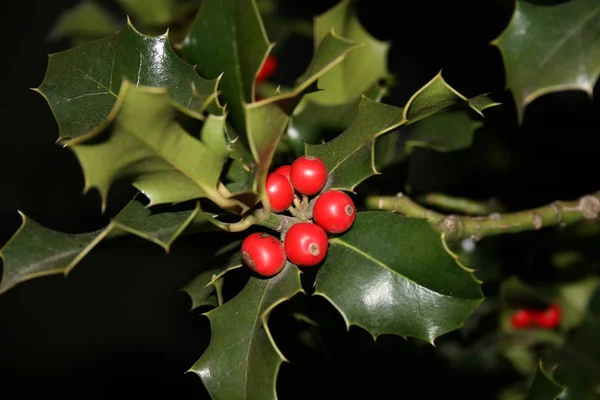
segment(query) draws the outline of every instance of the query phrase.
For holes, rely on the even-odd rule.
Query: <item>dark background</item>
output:
[[[190,301],[179,289],[205,267],[212,248],[224,239],[224,235],[180,238],[168,256],[158,246],[126,239],[99,246],[68,276],[45,277],[21,284],[0,297],[0,392],[5,396],[53,395],[82,398],[119,398],[134,395],[138,397],[208,398],[198,376],[184,373],[202,353],[210,339],[208,319],[189,311]],[[499,52],[488,44],[504,28],[512,11],[512,1],[398,2],[379,0],[357,1],[362,22],[375,37],[393,42],[389,64],[399,83],[386,102],[400,106],[443,67],[445,80],[468,97],[487,92],[505,105],[488,113],[487,124],[477,133],[473,148],[445,155],[418,149],[409,163],[394,171],[384,190],[394,194],[408,184],[417,192],[433,190],[484,199],[494,195],[511,210],[535,206],[557,199],[570,199],[598,189],[599,101],[590,101],[583,92],[544,96],[528,108],[523,126],[518,127],[510,94],[504,91],[504,72]],[[105,222],[96,192],[82,197],[83,180],[77,160],[69,151],[54,144],[58,129],[43,97],[27,89],[40,85],[46,68],[47,54],[68,48],[66,43],[46,43],[45,36],[61,11],[76,1],[36,1],[14,2],[13,11],[6,13],[3,46],[3,95],[0,99],[4,125],[0,161],[3,174],[0,183],[0,243],[4,243],[20,224],[17,209],[46,226],[71,233],[99,229]],[[496,390],[517,377],[509,372],[497,374],[452,369],[432,348],[394,337],[383,337],[375,344],[364,331],[354,327],[347,336],[339,317],[332,313],[329,358],[299,351],[280,328],[282,346],[293,363],[282,367],[279,398],[335,398],[351,395],[382,399],[421,395],[485,399],[494,398]],[[274,78],[284,83],[303,72],[294,58],[309,59],[312,42],[293,38],[280,53],[282,69]],[[539,268],[531,254],[532,242],[543,246],[542,239],[515,240],[503,261],[515,271]],[[282,1],[286,14],[309,18],[335,5],[336,1]],[[116,208],[126,197],[126,189],[114,189],[111,204]],[[492,296],[495,288],[490,287],[485,295]],[[105,1],[117,13],[119,8]]]

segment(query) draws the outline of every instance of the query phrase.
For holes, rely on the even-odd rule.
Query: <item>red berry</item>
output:
[[[273,276],[282,270],[286,263],[286,259],[282,244],[278,239],[273,236],[266,233],[257,232],[250,235],[244,239],[241,249],[242,259],[247,266],[254,271],[263,276]]]
[[[532,311],[525,309],[518,310],[512,315],[511,320],[512,326],[517,329],[522,329],[527,327],[532,324],[534,315]]]
[[[301,156],[292,163],[290,174],[290,179],[296,191],[302,194],[310,196],[319,192],[325,184],[327,180],[327,168],[324,162],[319,158],[311,156]]]
[[[294,197],[294,190],[290,181],[290,180],[281,174],[273,172],[268,175],[266,181],[266,189],[272,211],[275,213],[279,213],[288,209],[292,202]]]
[[[319,226],[310,222],[301,222],[295,224],[287,231],[284,242],[284,248],[287,258],[293,263],[299,266],[313,266],[318,264],[325,258],[328,248],[328,240],[326,232]]]
[[[283,175],[289,179],[290,179],[291,165],[284,165],[279,167],[272,172],[277,173]]]
[[[319,225],[327,232],[336,234],[344,232],[350,228],[354,222],[356,214],[356,208],[351,198],[345,192],[334,190],[330,190],[320,195],[316,200],[313,207],[313,219],[315,223]]]
[[[560,322],[561,316],[561,310],[559,306],[555,304],[551,304],[549,308],[543,311],[535,313],[533,318],[537,325],[542,328],[548,329],[552,329],[558,326]]]
[[[271,77],[276,70],[278,65],[278,62],[276,57],[270,54],[266,59],[259,72],[256,77],[256,82],[259,83]]]

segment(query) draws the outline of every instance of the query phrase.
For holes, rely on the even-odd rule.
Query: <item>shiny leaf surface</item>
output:
[[[269,279],[252,277],[239,294],[223,305],[206,313],[210,321],[212,336],[210,346],[190,370],[198,375],[202,380],[213,400],[263,400],[276,399],[276,380],[279,367],[285,358],[273,340],[268,325],[269,314],[279,304],[302,292],[299,269],[290,263],[279,274]]]
[[[123,80],[127,80],[136,85],[168,88],[170,97],[182,107],[193,107],[192,111],[202,111],[195,108],[205,100],[215,95],[217,80],[205,80],[196,73],[193,66],[182,61],[174,52],[169,43],[166,35],[152,37],[141,34],[129,22],[122,30],[109,37],[50,55],[46,72],[43,82],[36,90],[42,94],[49,104],[58,123],[60,140],[77,137],[98,129],[115,107]]]
[[[600,72],[600,3],[595,0],[572,0],[553,5],[540,5],[518,0],[510,22],[503,32],[492,43],[500,50],[505,66],[507,87],[512,91],[515,101],[518,118],[521,123],[526,107],[538,97],[548,93],[569,90],[583,90],[591,96]]]
[[[448,252],[439,233],[435,232],[426,220],[406,217],[388,212],[358,212],[353,228],[341,236],[330,239],[330,246],[327,257],[317,275],[315,293],[326,298],[339,310],[348,326],[359,325],[375,336],[386,333],[420,338],[431,343],[439,336],[462,326],[465,320],[483,300],[480,284],[470,271],[458,264],[453,254]],[[387,240],[380,240],[384,231]]]

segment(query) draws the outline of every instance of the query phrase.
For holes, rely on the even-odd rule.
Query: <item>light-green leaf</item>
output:
[[[196,373],[202,380],[213,400],[277,400],[276,387],[277,373],[282,362],[286,360],[272,338],[268,325],[269,314],[277,305],[303,291],[301,285],[299,268],[289,263],[279,274],[269,279],[252,277],[240,293],[231,300],[206,314],[210,321],[212,337],[210,345],[198,361],[191,367],[190,371]]]
[[[96,40],[112,34],[120,28],[111,14],[103,7],[93,0],[82,0],[82,1],[64,11],[52,27],[48,36],[50,40],[55,41],[67,38],[81,44],[86,41]]]
[[[198,205],[192,209],[156,213],[151,209],[134,199],[104,228],[93,232],[77,234],[59,232],[45,227],[21,213],[22,222],[20,227],[0,251],[0,255],[3,261],[3,274],[0,283],[0,294],[22,282],[38,277],[62,273],[66,275],[97,245],[104,239],[122,236],[124,234],[131,234],[160,245],[167,251],[175,240],[192,222],[199,223],[207,218],[202,215]],[[206,229],[219,229],[207,221],[205,225]]]
[[[222,98],[226,104],[234,127],[241,133],[245,128],[245,119],[244,104],[254,101],[254,86],[255,78],[271,47],[255,4],[255,0],[203,0],[189,33],[184,40],[181,48],[184,59],[197,65],[197,69],[202,76],[213,79],[223,75],[219,87]]]
[[[381,79],[388,79],[391,75],[387,66],[387,59],[390,43],[378,40],[366,31],[360,22],[357,15],[354,0],[343,0],[325,13],[318,16],[314,19],[314,47],[316,48],[326,35],[333,29],[338,35],[363,45],[336,67],[319,79],[318,85],[323,91],[309,95],[310,100],[318,103],[331,105],[336,104],[343,104],[356,99]]]
[[[172,23],[178,16],[185,12],[198,7],[199,0],[117,0],[118,4],[130,15],[145,25],[152,26],[158,26],[165,27]]]
[[[600,74],[600,3],[595,0],[571,0],[554,5],[539,5],[521,0],[515,2],[515,10],[507,27],[492,43],[500,50],[505,66],[507,87],[513,92],[519,122],[522,122],[526,107],[537,98],[548,93],[570,90],[582,90],[592,96],[595,84]]]
[[[374,336],[388,333],[407,337],[412,336],[433,343],[436,337],[461,327],[466,319],[483,300],[480,284],[474,277],[471,271],[460,265],[453,254],[449,253],[440,234],[434,231],[426,220],[406,217],[388,212],[358,212],[353,228],[341,236],[331,239],[328,254],[317,275],[315,293],[328,299],[342,315],[349,329],[350,325],[360,325]],[[381,240],[381,234],[385,234],[386,240]]]
[[[538,370],[529,390],[526,400],[556,400],[565,392],[566,388],[554,381],[553,377],[551,375],[544,367],[544,366],[541,360],[538,365]]]
[[[206,100],[215,96],[218,79],[206,80],[199,76],[192,65],[187,64],[175,54],[168,41],[167,35],[152,37],[141,34],[128,21],[127,25],[114,35],[61,52],[50,55],[45,77],[41,85],[36,89],[47,101],[58,123],[60,140],[77,137],[95,130],[104,122],[115,106],[123,80],[128,80],[136,85],[169,88],[169,94],[177,103],[194,111],[201,112],[200,107]]]
[[[150,205],[181,202],[204,197],[223,207],[238,207],[236,202],[223,196],[217,189],[222,169],[229,152],[224,130],[225,116],[210,115],[202,125],[201,140],[196,139],[186,129],[186,125],[197,121],[171,99],[166,88],[156,88],[137,86],[126,81],[122,85],[118,103],[107,124],[96,131],[68,142],[67,146],[74,151],[83,169],[86,191],[92,188],[98,188],[104,209],[109,189],[116,180],[128,178],[151,201]]]

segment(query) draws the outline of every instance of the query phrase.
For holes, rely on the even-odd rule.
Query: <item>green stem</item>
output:
[[[581,221],[586,221],[598,220],[600,215],[600,192],[583,196],[577,199],[569,201],[556,201],[544,206],[510,213],[492,213],[486,216],[475,216],[445,215],[423,207],[401,193],[395,196],[369,196],[366,200],[366,208],[378,210],[389,210],[403,214],[407,216],[427,219],[435,229],[445,234],[448,239],[456,239],[468,237],[478,240],[484,237],[508,233],[515,233],[532,230],[536,230],[546,227],[569,224]]]
[[[492,200],[486,201],[478,201],[466,198],[452,196],[441,193],[429,193],[418,199],[421,202],[435,207],[453,212],[457,212],[469,215],[483,215],[503,211],[497,201]]]

